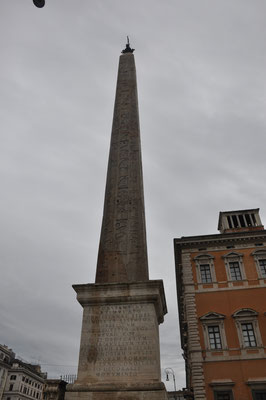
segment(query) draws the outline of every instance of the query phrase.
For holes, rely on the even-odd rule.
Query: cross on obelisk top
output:
[[[127,41],[126,48],[123,50],[122,51],[123,54],[128,53],[132,53],[136,50],[134,49],[133,49],[130,47],[129,36],[127,36]]]

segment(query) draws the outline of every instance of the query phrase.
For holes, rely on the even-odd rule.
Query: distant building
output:
[[[167,392],[168,398],[168,400],[185,400],[183,391],[170,391],[172,392]]]
[[[10,349],[5,346],[0,345],[0,368],[1,385],[0,400],[41,400],[46,374],[42,373],[39,365],[34,365],[27,363],[15,358],[15,353]]]
[[[8,375],[8,370],[10,369],[12,362],[15,357],[15,353],[5,345],[0,345],[0,400],[2,399],[5,388]]]
[[[181,340],[186,366],[187,387],[194,392],[194,399],[223,400],[266,400],[266,232],[261,222],[258,209],[221,212],[218,227],[220,234],[174,238],[178,300]]]
[[[43,392],[43,400],[64,400],[67,382],[61,379],[46,379]]]
[[[190,392],[184,389],[183,390],[171,391],[167,392],[168,398],[168,400],[193,400],[193,393]]]

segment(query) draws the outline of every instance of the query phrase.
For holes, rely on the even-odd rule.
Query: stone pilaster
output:
[[[205,384],[202,362],[202,356],[200,343],[199,338],[198,321],[196,308],[195,295],[195,291],[193,281],[192,268],[191,261],[189,252],[182,255],[182,266],[184,290],[184,297],[185,317],[187,321],[188,337],[188,346],[189,350],[188,355],[188,362],[191,370],[192,384],[194,392],[194,400],[201,400],[206,399]]]

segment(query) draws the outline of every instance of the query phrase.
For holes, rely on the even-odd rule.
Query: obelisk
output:
[[[128,43],[126,48],[120,57],[113,121],[107,177],[104,209],[97,267],[96,283],[148,281],[148,268],[143,184],[141,153],[136,72],[133,52]]]
[[[158,324],[162,323],[167,311],[162,280],[149,280],[148,269],[142,168],[136,73],[133,50],[128,42],[120,57],[107,176],[104,208],[95,283],[72,286],[77,294],[77,299],[83,308],[83,317],[77,381],[67,387],[66,400],[166,400],[167,396],[164,385],[161,381],[160,366],[159,336]]]

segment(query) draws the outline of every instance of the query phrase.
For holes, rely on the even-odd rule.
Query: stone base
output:
[[[153,389],[141,388],[133,390],[115,390],[110,391],[107,389],[103,389],[95,391],[70,391],[68,390],[65,395],[65,400],[126,400],[166,400],[168,399],[166,391],[163,384],[158,387]],[[72,386],[71,384],[67,386]]]
[[[166,391],[134,391],[130,392],[85,392],[87,393],[73,392],[72,394],[68,393],[65,397],[66,400],[124,400],[167,400],[167,395]]]
[[[162,281],[148,281],[124,283],[74,285],[78,301],[84,307],[77,381],[67,386],[65,400],[167,400],[165,387],[161,380],[158,324],[163,322],[164,314],[167,312]]]

